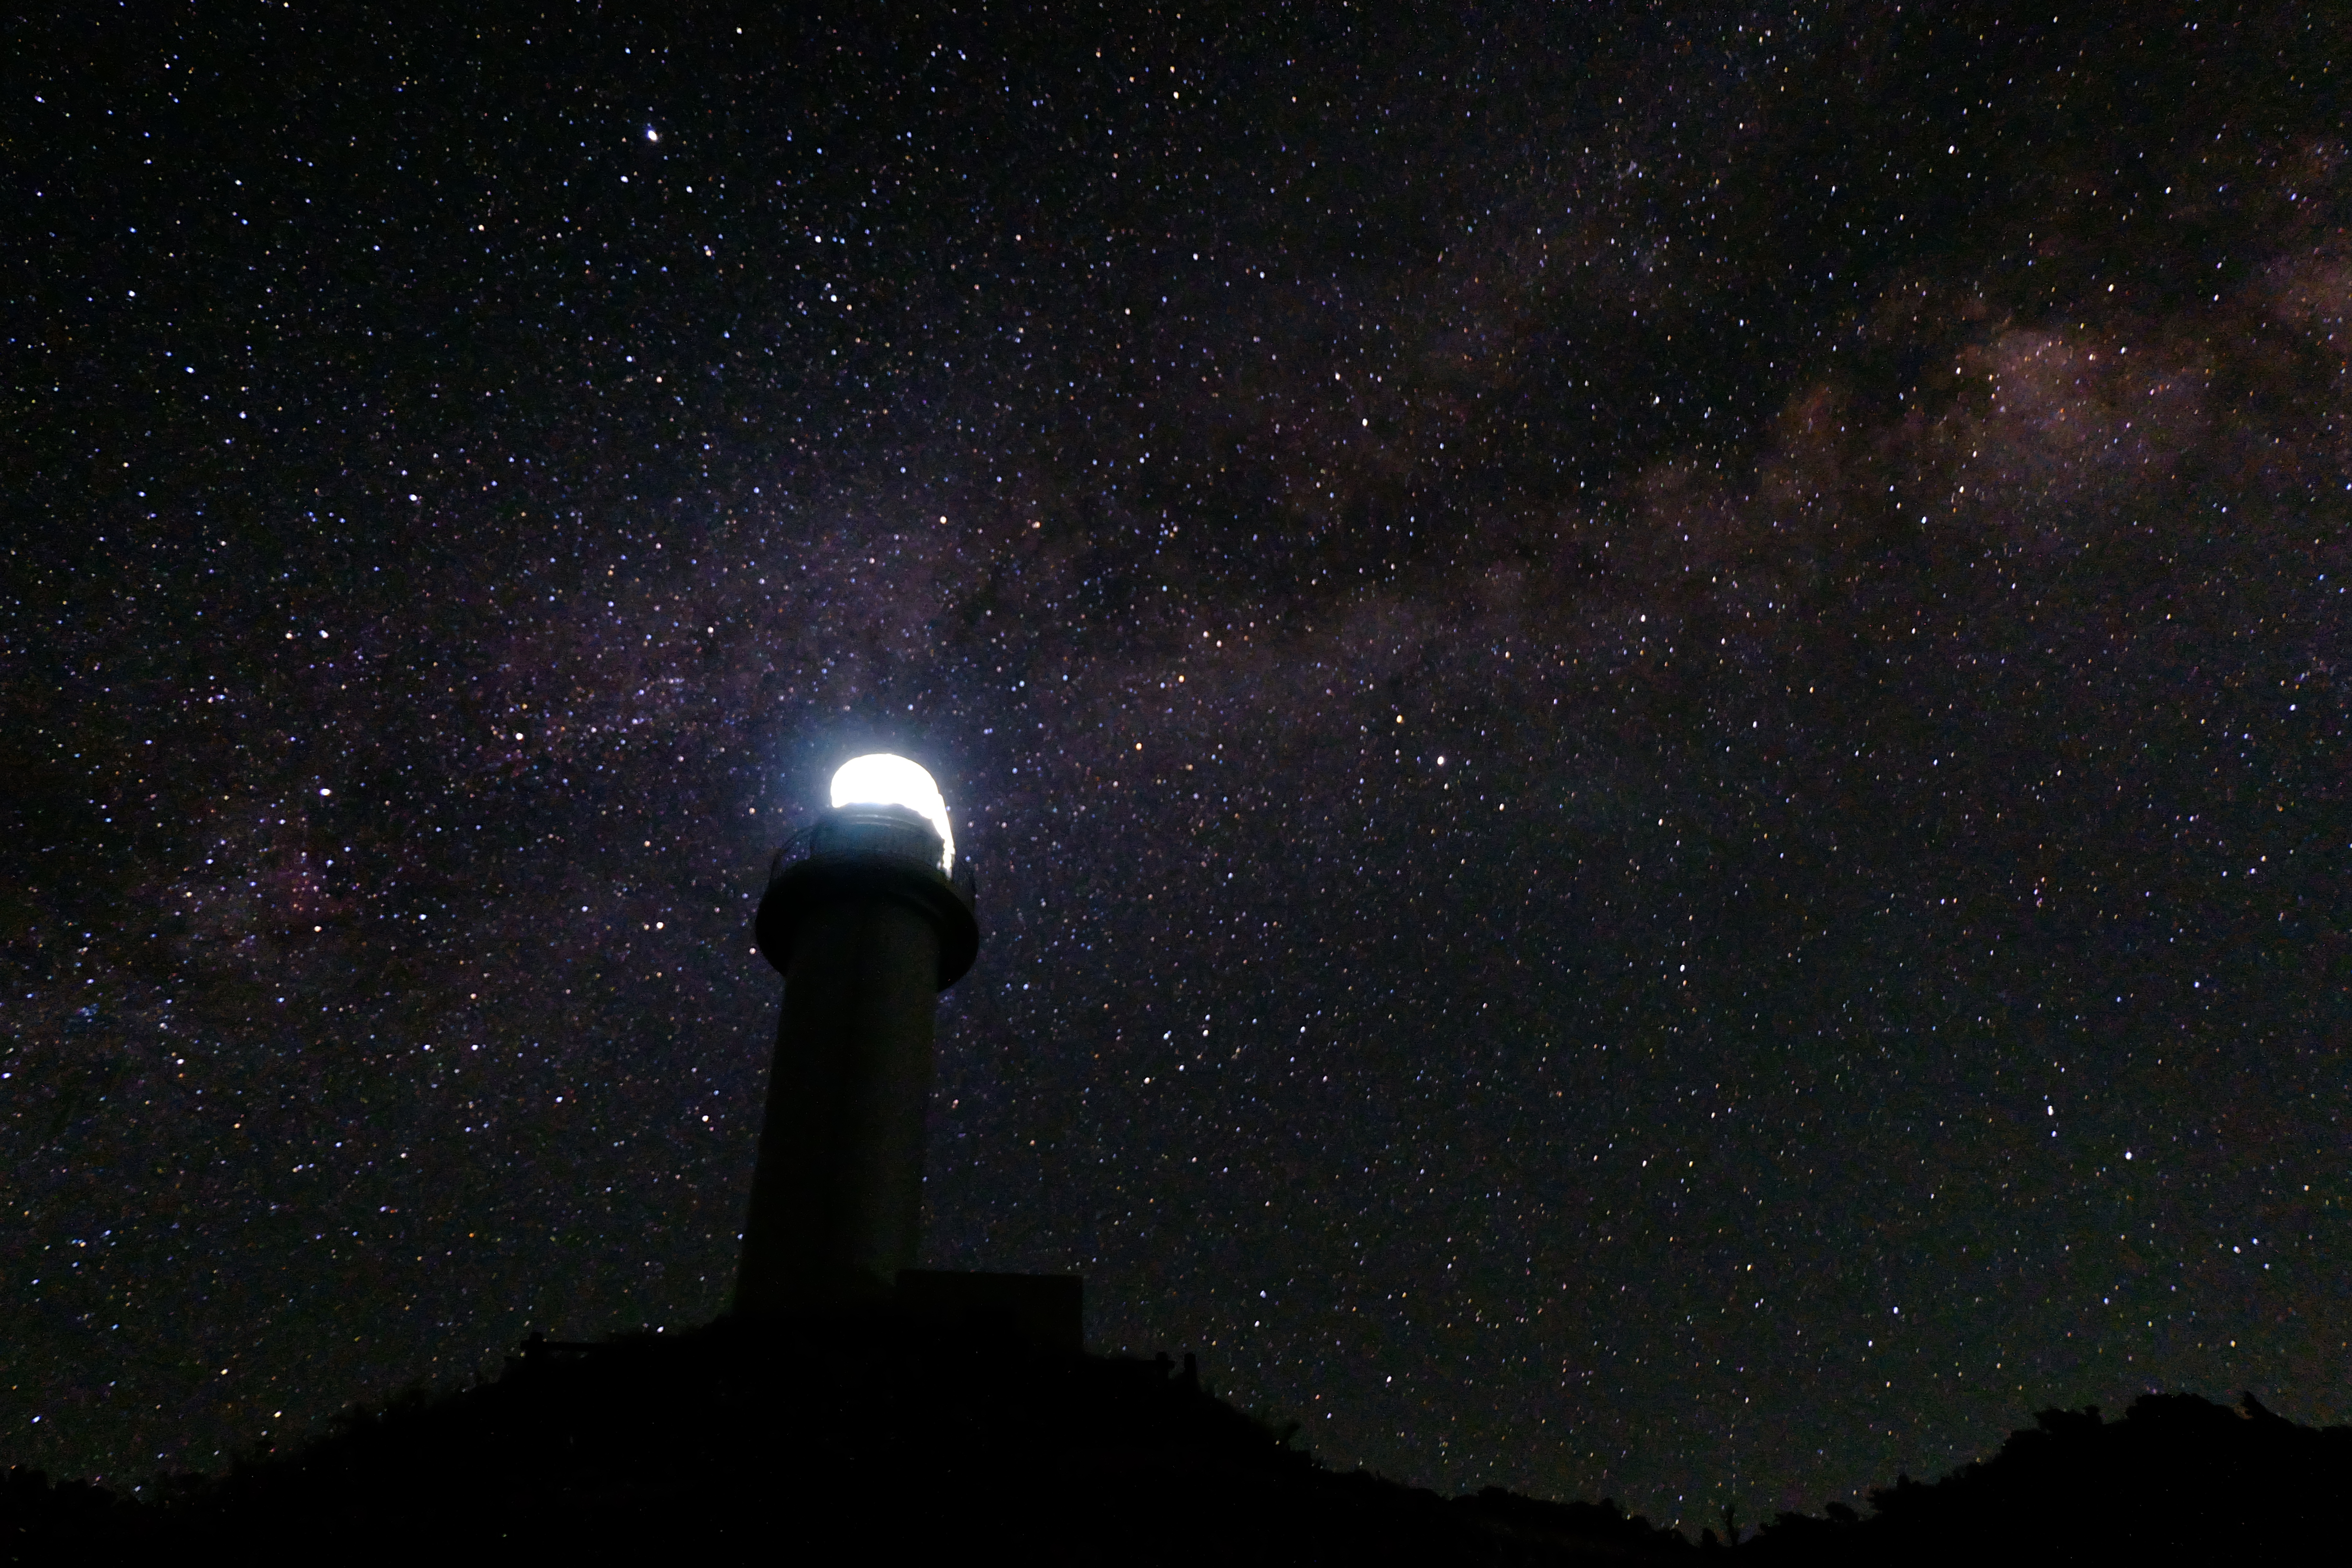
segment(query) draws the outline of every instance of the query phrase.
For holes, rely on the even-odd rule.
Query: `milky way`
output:
[[[830,22],[468,23],[248,5],[143,26],[88,14],[12,32],[5,688],[4,1458],[131,1484],[317,1431],[350,1401],[463,1381],[534,1328],[573,1337],[709,1320],[728,1298],[780,990],[748,932],[767,858],[856,752],[899,749],[938,774],[981,889],[982,958],[943,1002],[926,1224],[936,1266],[1083,1272],[1097,1349],[1197,1351],[1211,1384],[1342,1464],[1440,1488],[1617,1499],[1669,1521],[1759,1515],[1955,1466],[2043,1406],[2245,1388],[2298,1420],[2347,1418],[2345,660],[2352,394],[2342,38],[2307,7],[2147,6],[2079,23],[1941,8],[1430,7],[1409,17],[1071,10],[1052,22],[898,5]]]

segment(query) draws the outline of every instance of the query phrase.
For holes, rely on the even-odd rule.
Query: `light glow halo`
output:
[[[921,765],[891,753],[872,753],[853,758],[836,770],[830,786],[830,804],[835,807],[856,805],[885,805],[907,807],[924,818],[937,831],[942,843],[941,873],[951,870],[955,846],[944,799],[933,777]]]

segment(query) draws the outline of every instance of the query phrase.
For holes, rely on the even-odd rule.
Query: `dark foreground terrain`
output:
[[[2104,1422],[2097,1409],[2043,1411],[2033,1428],[2013,1432],[1996,1455],[1928,1485],[1906,1478],[1869,1494],[1873,1511],[1865,1518],[1832,1504],[1822,1518],[1783,1513],[1738,1552],[1764,1563],[1823,1564],[2160,1562],[2190,1551],[2221,1563],[2263,1559],[2352,1562],[2352,1426],[2310,1429],[2273,1415],[2248,1394],[2235,1411],[2193,1395],[2151,1394],[2137,1398],[2119,1422]]]
[[[1162,1362],[1034,1356],[1009,1341],[911,1322],[739,1324],[577,1347],[528,1345],[496,1381],[436,1400],[418,1396],[346,1417],[336,1434],[299,1452],[250,1458],[222,1478],[160,1482],[141,1501],[13,1470],[0,1497],[0,1559],[11,1563],[219,1561],[820,1562],[848,1553],[866,1562],[1571,1564],[1717,1555],[1725,1549],[1710,1531],[1700,1544],[1603,1505],[1545,1503],[1496,1491],[1451,1500],[1363,1474],[1334,1474]],[[1734,1553],[1769,1563],[2108,1562],[2164,1546],[2345,1555],[2344,1500],[2352,1491],[2352,1429],[2310,1430],[2248,1405],[2237,1413],[2190,1396],[2147,1396],[2121,1422],[2053,1411],[1985,1462],[1933,1485],[1898,1480],[1866,1518],[1781,1516]]]

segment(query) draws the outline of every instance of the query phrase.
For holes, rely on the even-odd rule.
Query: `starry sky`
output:
[[[228,0],[9,23],[0,660],[1,1458],[129,1483],[316,1431],[351,1401],[467,1379],[535,1327],[571,1338],[709,1320],[728,1298],[781,987],[749,940],[767,859],[849,754],[898,749],[938,774],[980,886],[982,955],[943,1002],[926,1209],[934,1267],[1082,1271],[1096,1348],[1199,1352],[1210,1384],[1340,1464],[1438,1488],[1616,1499],[1666,1521],[1760,1516],[1958,1465],[2045,1405],[2247,1389],[2297,1420],[2347,1419],[2347,521],[2352,521],[2352,261],[2342,32],[2315,5],[1508,5],[549,7],[541,16]]]

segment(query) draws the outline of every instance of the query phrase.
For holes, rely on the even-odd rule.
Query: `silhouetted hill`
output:
[[[0,1506],[0,1535],[9,1562],[464,1560],[662,1563],[846,1552],[876,1563],[988,1559],[1040,1563],[1394,1563],[1528,1565],[1613,1562],[1694,1552],[1685,1539],[1605,1505],[1552,1505],[1497,1493],[1452,1500],[1363,1474],[1333,1474],[1162,1362],[1034,1356],[1013,1343],[907,1322],[869,1320],[719,1325],[690,1334],[635,1337],[593,1347],[535,1346],[491,1383],[439,1399],[413,1398],[345,1417],[337,1433],[297,1453],[241,1463],[223,1479],[172,1483],[162,1500],[131,1505],[79,1483],[57,1488],[15,1472]]]
[[[2173,1558],[2184,1552],[2213,1552],[2213,1561],[2282,1560],[2344,1561],[2352,1555],[2346,1510],[2352,1494],[2352,1426],[2313,1429],[2279,1418],[2246,1394],[2237,1412],[2189,1394],[2147,1394],[2135,1401],[2121,1422],[2103,1423],[2097,1409],[2043,1411],[2035,1428],[2014,1432],[1996,1455],[1929,1485],[1899,1477],[1894,1487],[1872,1491],[1869,1517],[1832,1507],[1825,1518],[1784,1513],[1739,1552],[1765,1563],[1826,1564],[2129,1562]]]
[[[177,1562],[730,1562],[804,1553],[890,1563],[983,1558],[1034,1563],[1445,1563],[1517,1568],[1722,1556],[1606,1504],[1547,1503],[1495,1490],[1450,1500],[1369,1475],[1333,1473],[1160,1361],[1034,1355],[1020,1342],[918,1322],[870,1318],[739,1324],[583,1346],[531,1344],[493,1382],[434,1400],[418,1395],[345,1416],[334,1434],[295,1453],[245,1460],[222,1478],[168,1480],[136,1505],[93,1486],[11,1470],[0,1493],[0,1563]],[[2352,1493],[2352,1428],[2307,1429],[2273,1415],[2248,1395],[2236,1412],[2190,1395],[2145,1395],[2112,1425],[2093,1411],[2047,1411],[1993,1456],[1931,1485],[1906,1479],[1871,1494],[1872,1514],[1782,1515],[1732,1554],[1769,1563],[2094,1563],[2182,1552],[2340,1559],[2342,1500]]]

